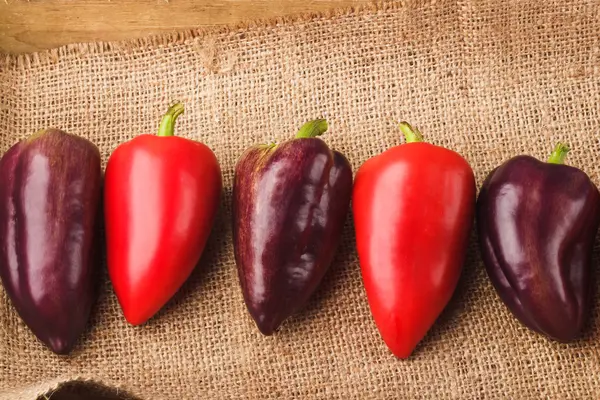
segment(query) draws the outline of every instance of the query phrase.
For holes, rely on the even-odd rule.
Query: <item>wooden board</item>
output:
[[[30,1],[18,0],[0,0],[0,52],[9,53],[26,53],[78,42],[103,41],[120,40],[197,27],[234,24],[244,21],[291,15],[302,13],[325,11],[334,8],[343,8],[366,3],[370,0],[186,0],[34,0]]]

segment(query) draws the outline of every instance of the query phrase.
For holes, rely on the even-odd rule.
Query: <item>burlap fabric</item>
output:
[[[546,159],[556,141],[564,140],[573,147],[567,163],[582,168],[600,184],[600,4],[596,1],[440,1],[389,3],[358,10],[260,23],[214,31],[196,31],[133,42],[77,45],[28,56],[4,56],[0,64],[0,150],[43,127],[53,126],[94,140],[105,159],[117,145],[139,134],[155,132],[160,117],[172,99],[185,101],[186,111],[177,124],[177,134],[202,141],[214,150],[222,166],[225,188],[220,213],[206,252],[190,280],[162,312],[141,328],[126,324],[105,272],[100,297],[88,328],[70,357],[58,357],[42,346],[23,324],[4,293],[0,291],[0,399],[61,398],[59,383],[77,379],[120,389],[108,394],[153,399],[411,399],[508,398],[591,399],[600,397],[600,330],[598,296],[594,297],[594,314],[582,340],[569,345],[556,344],[525,329],[512,317],[496,295],[484,271],[474,235],[459,288],[449,306],[409,360],[397,361],[387,350],[372,321],[361,280],[350,216],[336,260],[310,304],[272,337],[261,336],[246,311],[236,275],[230,228],[231,186],[235,161],[245,148],[255,143],[288,139],[305,120],[325,115],[332,124],[323,140],[347,155],[356,170],[366,159],[403,142],[394,121],[405,119],[420,127],[428,141],[461,152],[474,167],[479,185],[490,170],[509,157],[524,153]]]

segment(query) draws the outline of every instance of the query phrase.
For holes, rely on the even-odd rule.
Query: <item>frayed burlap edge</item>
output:
[[[391,0],[387,1],[376,1],[360,5],[333,9],[325,11],[304,13],[242,22],[236,24],[211,27],[204,27],[168,33],[157,34],[135,39],[109,42],[100,41],[96,42],[70,44],[53,49],[38,52],[22,54],[0,54],[0,69],[24,69],[29,67],[57,63],[63,56],[74,56],[78,57],[87,55],[100,54],[114,50],[135,52],[137,49],[151,47],[157,48],[185,43],[188,41],[216,34],[242,34],[249,29],[263,29],[284,24],[288,25],[308,22],[317,19],[329,19],[337,17],[352,16],[360,13],[386,11],[415,6],[420,6],[435,2],[435,0]]]
[[[33,386],[17,388],[7,391],[0,391],[0,399],[13,400],[20,398],[29,398],[39,400],[73,400],[81,398],[85,398],[91,400],[138,400],[139,398],[118,386],[94,378],[84,377],[75,377],[71,378],[59,378]]]

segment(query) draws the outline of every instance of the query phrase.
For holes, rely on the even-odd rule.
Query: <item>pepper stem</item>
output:
[[[298,138],[312,138],[317,137],[321,135],[328,130],[328,124],[326,119],[317,119],[305,123],[299,130],[295,137]]]
[[[554,150],[548,160],[548,163],[557,164],[563,164],[568,152],[570,151],[570,148],[565,144],[560,142],[555,146]]]
[[[398,126],[400,130],[404,135],[407,143],[423,142],[423,137],[421,133],[417,128],[413,128],[408,122],[402,121],[404,122],[400,122]]]
[[[184,111],[184,105],[178,102],[169,107],[166,113],[162,118],[159,127],[157,135],[163,137],[174,136],[174,131],[175,121],[179,115],[181,115]]]

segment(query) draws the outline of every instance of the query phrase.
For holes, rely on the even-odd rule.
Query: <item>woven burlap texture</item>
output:
[[[203,259],[188,282],[162,312],[140,328],[127,325],[104,271],[99,299],[88,328],[69,357],[55,356],[31,335],[0,288],[0,398],[30,400],[70,379],[90,379],[146,399],[439,399],[512,398],[591,399],[600,397],[600,310],[596,294],[591,321],[582,339],[566,346],[552,342],[522,327],[505,308],[489,282],[473,235],[461,281],[453,300],[408,361],[396,360],[385,347],[373,322],[363,288],[350,215],[337,257],[311,303],[270,338],[261,336],[245,309],[234,262],[231,229],[231,189],[235,162],[245,148],[254,144],[290,138],[305,120],[323,116],[331,122],[324,141],[347,156],[356,170],[366,159],[403,142],[394,121],[407,120],[419,127],[429,142],[459,151],[473,165],[479,186],[487,173],[506,159],[524,152],[545,160],[556,142],[562,139],[573,147],[567,162],[586,171],[597,185],[600,179],[600,5],[593,1],[442,1],[430,2],[386,3],[363,9],[252,24],[213,31],[194,31],[126,43],[75,45],[28,56],[4,56],[0,64],[0,146],[2,151],[38,129],[53,126],[90,139],[98,145],[105,160],[117,145],[142,133],[155,133],[161,115],[172,100],[185,101],[186,112],[178,121],[176,134],[204,142],[217,154],[225,180],[222,206]]]

